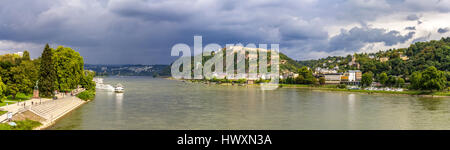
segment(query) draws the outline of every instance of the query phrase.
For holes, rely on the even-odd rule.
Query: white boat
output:
[[[114,91],[117,93],[123,93],[124,91],[124,90],[123,86],[119,83],[120,84],[117,84]]]

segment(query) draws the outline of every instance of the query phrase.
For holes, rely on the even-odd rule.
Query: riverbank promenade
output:
[[[13,114],[12,120],[20,120],[29,119],[39,121],[42,125],[34,129],[37,130],[44,129],[54,124],[54,122],[73,110],[77,108],[86,102],[86,101],[79,99],[75,95],[85,90],[83,89],[78,89],[74,94],[74,96],[62,94],[57,95],[58,99],[54,100],[47,98],[32,99],[20,102],[6,106],[0,107],[0,110],[7,111]],[[7,113],[0,117],[0,122],[7,122]]]

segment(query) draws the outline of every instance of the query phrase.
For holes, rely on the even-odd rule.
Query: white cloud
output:
[[[13,53],[20,52],[24,52],[22,51],[27,50],[30,52],[30,56],[33,58],[39,57],[43,49],[44,45],[32,43],[24,42],[17,42],[6,40],[0,40],[0,55],[3,54]]]

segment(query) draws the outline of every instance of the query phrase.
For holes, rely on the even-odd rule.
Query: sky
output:
[[[94,64],[169,64],[178,57],[169,56],[172,46],[178,43],[185,43],[193,47],[193,37],[199,35],[203,37],[203,46],[210,43],[224,44],[279,44],[280,51],[297,60],[305,60],[323,58],[329,56],[344,56],[350,54],[408,47],[412,43],[420,41],[438,40],[442,37],[450,36],[450,0],[310,0],[186,0],[32,0],[0,0],[0,54],[17,52],[28,50],[33,58],[39,57],[46,43],[54,47],[61,45],[72,47],[84,57],[85,63]]]

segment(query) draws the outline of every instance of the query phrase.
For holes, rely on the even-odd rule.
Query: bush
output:
[[[87,90],[85,91],[84,91],[78,94],[77,97],[81,99],[86,101],[89,100],[93,100],[95,96],[95,91],[91,90]]]
[[[30,94],[31,95],[27,95],[23,93],[17,93],[15,99],[12,98],[12,95],[7,96],[7,99],[12,100],[27,100],[31,99],[32,95]]]

